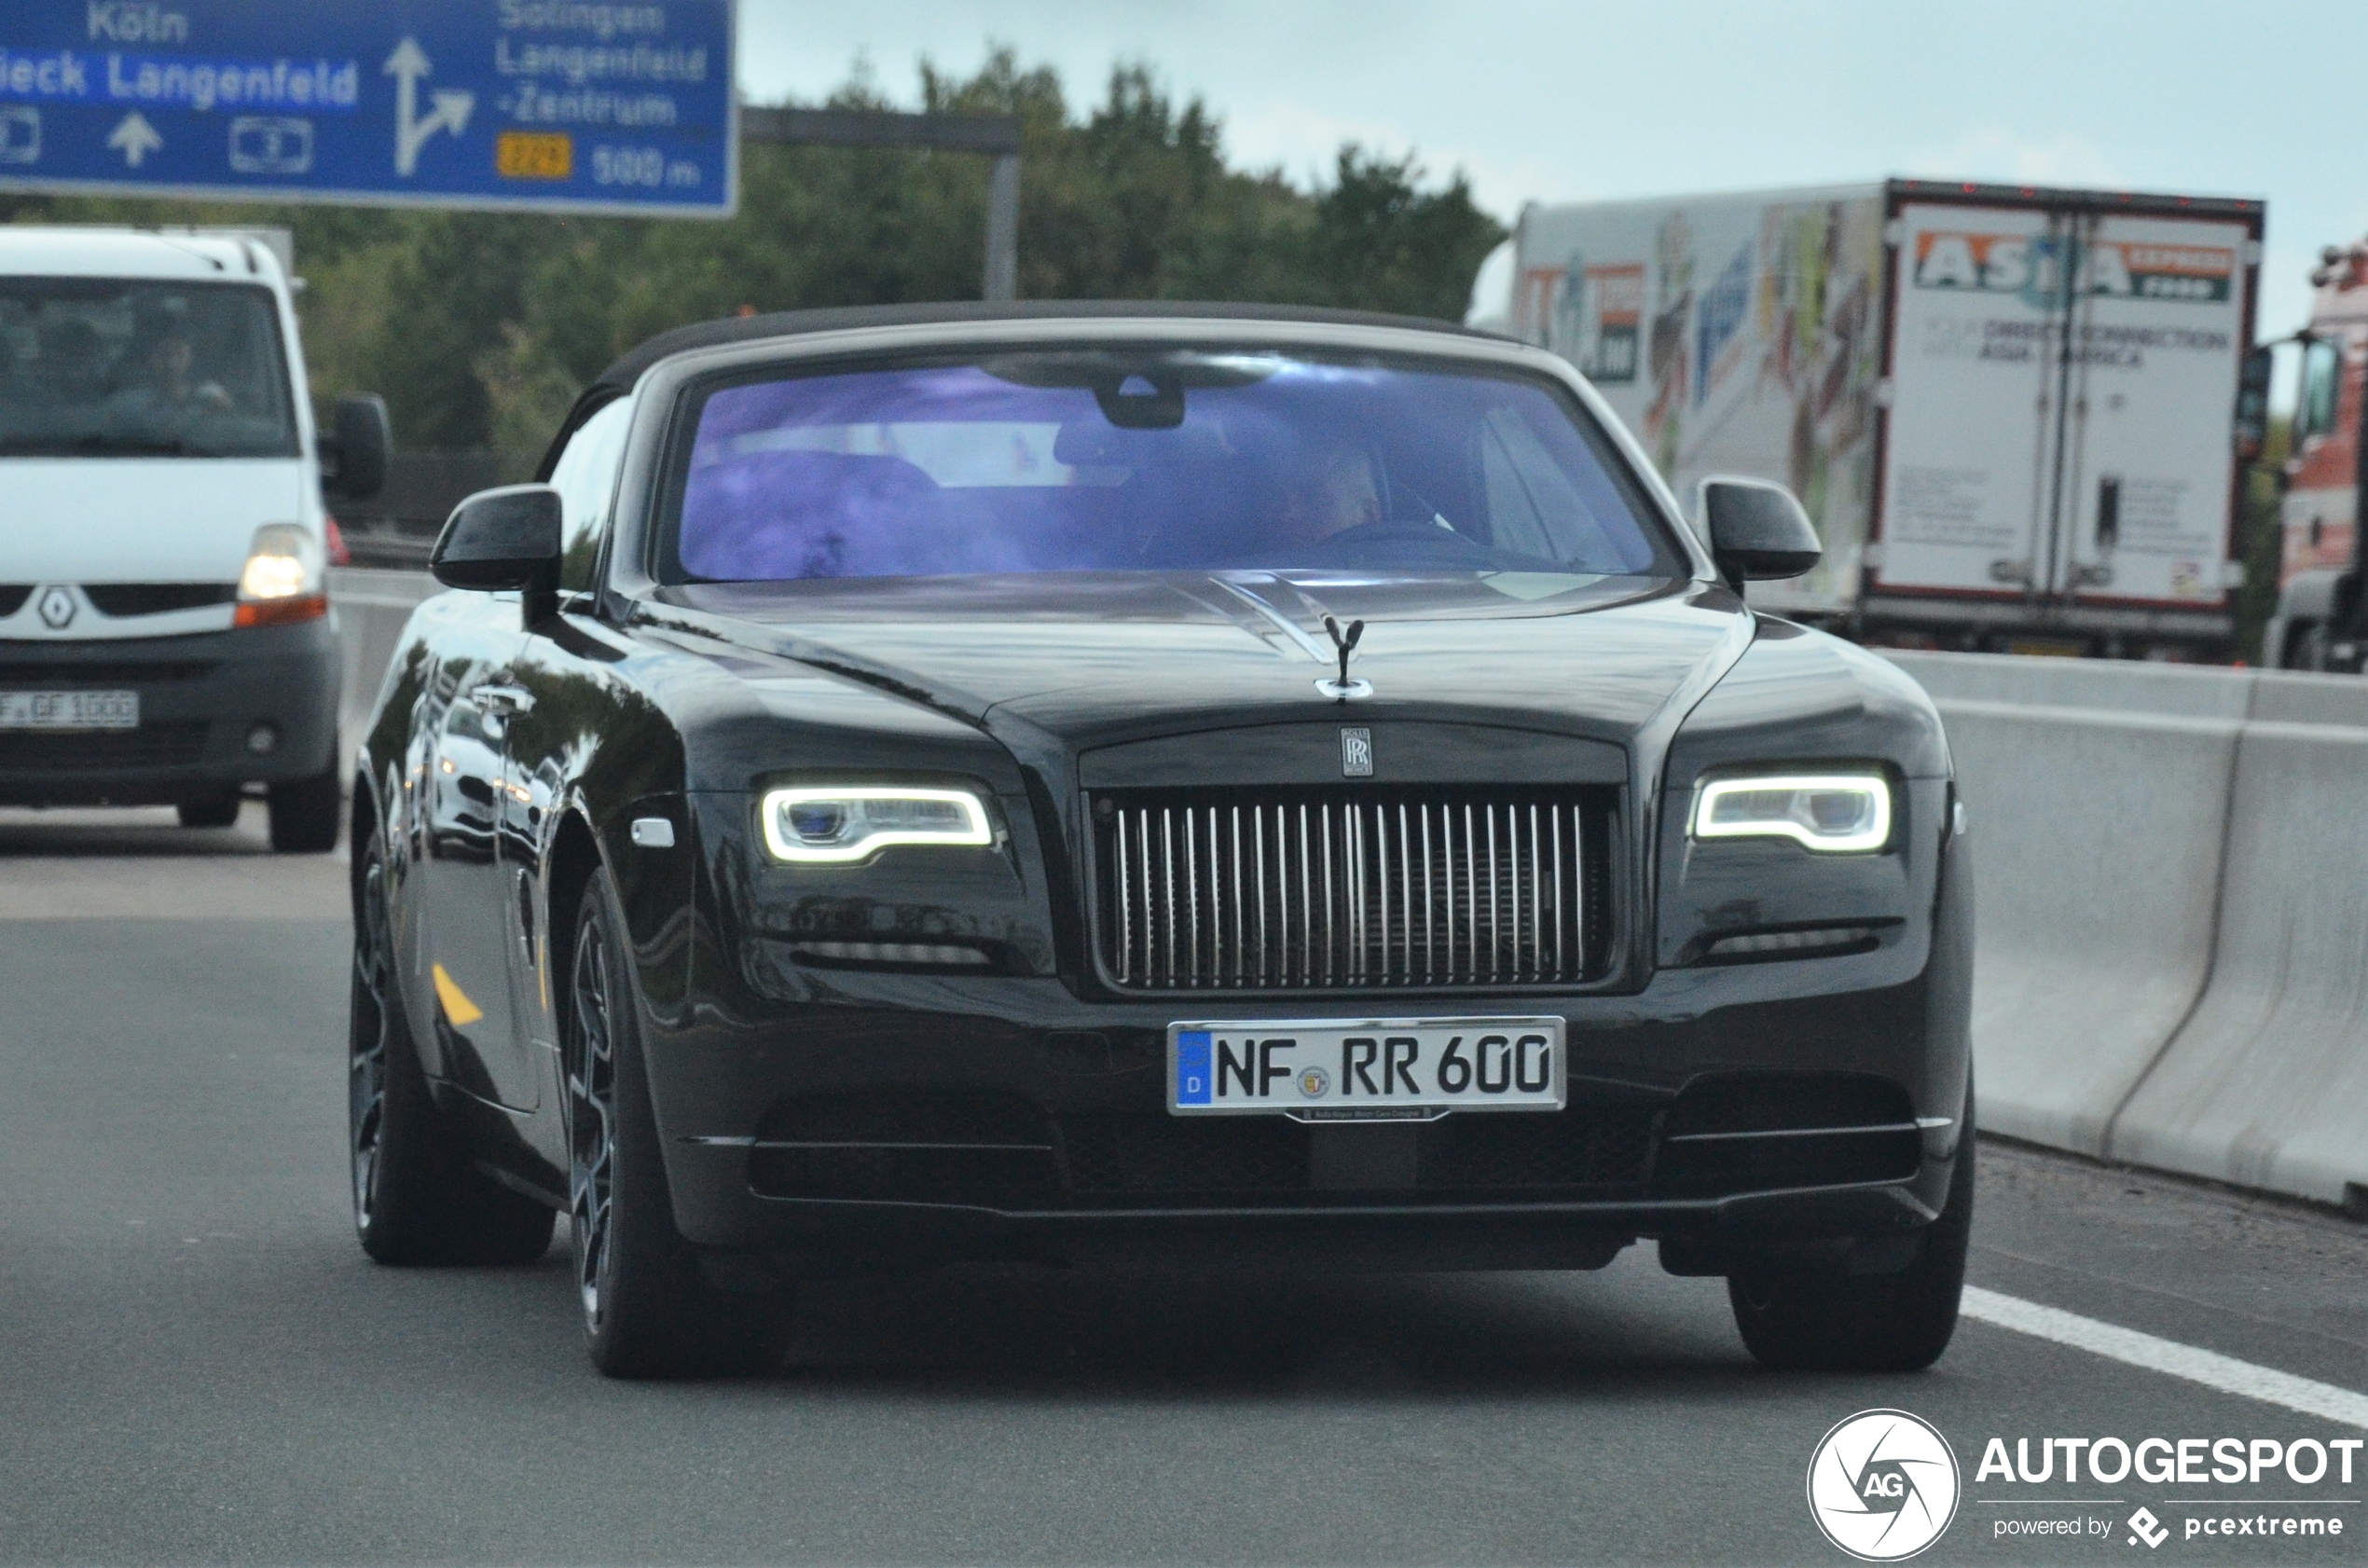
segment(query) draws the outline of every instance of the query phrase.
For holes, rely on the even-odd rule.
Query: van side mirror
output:
[[[333,411],[333,432],[316,442],[325,487],[343,498],[360,500],[376,494],[384,487],[392,454],[391,423],[384,400],[374,393],[358,393],[338,397]]]
[[[480,491],[464,499],[449,516],[428,563],[434,578],[447,586],[472,590],[548,592],[557,588],[560,565],[562,508],[559,492],[548,485],[522,484]]]
[[[1714,563],[1722,577],[1739,592],[1746,580],[1775,580],[1800,576],[1815,568],[1822,557],[1822,546],[1812,524],[1797,499],[1783,486],[1762,480],[1717,475],[1701,481],[1700,507]]]

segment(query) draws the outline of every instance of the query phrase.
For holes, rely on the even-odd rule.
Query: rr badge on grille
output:
[[[1343,777],[1370,777],[1374,774],[1371,730],[1360,727],[1344,727],[1341,730],[1342,767]]]

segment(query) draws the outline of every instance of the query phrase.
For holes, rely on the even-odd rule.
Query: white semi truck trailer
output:
[[[2182,658],[2226,657],[2232,638],[2240,472],[2231,439],[2253,322],[2263,202],[1898,179],[1874,185],[1525,208],[1510,242],[1482,271],[1473,318],[1564,355],[1609,398],[1683,498],[1710,474],[1743,474],[1790,485],[1823,531],[1825,561],[1805,579],[1752,587],[1754,601],[1875,641],[1913,646]]]

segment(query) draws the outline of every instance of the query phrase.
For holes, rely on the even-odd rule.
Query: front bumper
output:
[[[0,732],[0,804],[165,804],[224,788],[316,776],[330,766],[336,750],[341,669],[332,617],[296,625],[138,640],[0,641],[0,690],[126,689],[140,694],[140,726],[127,731]],[[268,752],[256,753],[247,742],[256,725],[268,723],[278,737]]]
[[[1964,934],[1944,920],[1932,950],[1661,972],[1636,997],[1492,998],[1508,1012],[1561,1012],[1569,1023],[1571,1101],[1564,1112],[1452,1116],[1433,1123],[1306,1126],[1276,1118],[1177,1120],[1165,1114],[1164,1033],[1174,1004],[1081,1000],[1058,981],[834,973],[800,1006],[756,1023],[721,1024],[709,1007],[646,1022],[647,1059],[679,1228],[697,1245],[880,1262],[966,1257],[1052,1259],[1138,1252],[1350,1259],[1410,1267],[1595,1267],[1638,1237],[1661,1237],[1696,1260],[1812,1243],[1914,1236],[1944,1204],[1969,1103]],[[1370,1000],[1384,1014],[1458,1011],[1454,1003],[1399,996]],[[1338,1000],[1297,1011],[1336,1015]]]

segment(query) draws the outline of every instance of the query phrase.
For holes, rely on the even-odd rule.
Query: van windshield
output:
[[[298,450],[274,295],[256,285],[110,279],[0,277],[0,456],[240,458],[297,456]]]

